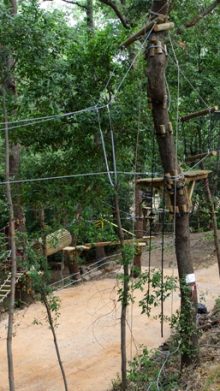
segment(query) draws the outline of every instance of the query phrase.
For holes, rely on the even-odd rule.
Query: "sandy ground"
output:
[[[61,354],[69,385],[69,391],[105,391],[111,389],[111,380],[115,378],[120,371],[120,328],[119,324],[120,310],[120,304],[117,300],[118,282],[114,279],[107,278],[102,280],[87,282],[80,286],[63,290],[58,293],[61,300],[60,316],[58,321],[57,332]],[[17,312],[15,318],[15,330],[13,343],[16,387],[16,391],[60,391],[64,389],[59,368],[57,364],[53,342],[45,317],[45,311],[41,304],[37,302],[26,309]],[[129,359],[139,350],[142,343],[150,348],[156,347],[164,341],[160,335],[160,324],[158,320],[141,315],[137,302],[142,294],[137,292],[135,302],[129,309],[128,318],[127,350]],[[205,297],[208,308],[212,307],[214,300],[220,293],[220,288],[217,265],[213,265],[206,269],[196,271],[199,295]],[[0,391],[8,391],[7,378],[6,341],[6,329],[7,323],[4,319],[0,324]],[[171,302],[169,299],[165,305],[165,315],[171,315]],[[175,292],[173,303],[174,311],[179,305],[179,297]],[[168,325],[165,326],[164,338],[168,338],[169,332]]]

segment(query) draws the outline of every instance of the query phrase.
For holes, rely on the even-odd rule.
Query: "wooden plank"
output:
[[[218,106],[213,106],[215,107],[212,107],[195,112],[189,114],[181,117],[180,120],[181,122],[185,122],[191,120],[193,118],[204,116],[214,112],[218,111]]]
[[[112,246],[116,245],[120,245],[120,241],[105,241],[101,242],[91,243],[87,243],[85,244],[86,248],[87,246],[91,248],[98,247]],[[150,236],[146,236],[141,238],[126,239],[124,240],[124,244],[134,244],[134,245],[140,242],[146,241],[150,239]],[[151,238],[153,238],[152,236]]]
[[[71,252],[76,250],[76,248],[77,247],[67,246],[63,248],[63,251],[66,252]]]
[[[85,250],[89,250],[91,247],[87,245],[78,245],[77,244],[76,249],[81,251]]]
[[[138,185],[142,185],[151,186],[152,184],[152,187],[160,187],[164,184],[163,183],[164,178],[162,177],[157,177],[153,178],[142,178],[137,180],[136,182]]]
[[[191,203],[191,201],[192,197],[195,186],[195,181],[193,181],[189,187],[188,192],[188,198]]]
[[[201,180],[207,178],[208,176],[212,171],[208,170],[194,170],[190,171],[187,171],[183,173],[182,173],[186,181],[186,183],[197,180]],[[139,185],[156,188],[162,188],[164,185],[164,178],[162,177],[159,177],[155,178],[145,178],[139,179],[135,182]]]
[[[208,176],[212,171],[208,170],[194,170],[190,171],[184,172],[184,176],[186,180],[186,183],[188,183],[192,181],[203,180],[201,179],[206,179]]]

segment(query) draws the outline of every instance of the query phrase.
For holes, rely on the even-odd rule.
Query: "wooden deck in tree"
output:
[[[183,172],[186,184],[196,181],[201,180],[205,180],[212,171],[208,170],[192,170],[194,171],[189,171]],[[154,178],[147,178],[139,179],[135,182],[139,185],[142,186],[157,188],[161,188],[163,186],[164,182],[164,177],[156,177]]]

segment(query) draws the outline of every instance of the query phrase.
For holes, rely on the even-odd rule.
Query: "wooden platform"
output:
[[[206,179],[208,176],[212,171],[208,170],[196,170],[192,171],[187,171],[183,173],[185,181],[186,184],[196,181]],[[164,182],[164,177],[156,177],[154,178],[147,178],[139,179],[135,182],[139,185],[142,186],[157,188],[161,188],[163,186]]]
[[[102,241],[104,242],[88,243],[87,243],[83,245],[71,246],[67,246],[63,248],[63,252],[70,253],[78,250],[81,251],[86,250],[90,250],[91,248],[104,247],[111,246],[120,245],[120,242],[118,241]],[[130,239],[126,239],[124,240],[124,244],[134,244],[140,247],[141,247],[145,246],[147,241],[154,238],[153,236],[144,236],[144,237],[136,239],[137,238]]]

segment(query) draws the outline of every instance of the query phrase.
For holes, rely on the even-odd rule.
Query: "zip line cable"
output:
[[[135,57],[132,61],[128,69],[120,83],[113,98],[112,98],[108,104],[100,106],[97,105],[73,112],[52,116],[34,118],[8,122],[10,124],[14,124],[18,123],[27,122],[27,123],[21,125],[9,127],[11,129],[26,126],[31,126],[40,123],[73,115],[79,114],[93,110],[97,112],[99,128],[101,139],[105,162],[106,167],[107,171],[105,172],[77,174],[58,176],[54,176],[38,178],[33,178],[21,180],[5,181],[0,182],[0,186],[9,183],[27,183],[44,181],[60,179],[64,179],[91,176],[108,175],[109,181],[112,187],[114,187],[113,180],[112,182],[111,174],[114,174],[116,180],[117,175],[123,172],[117,172],[116,165],[115,151],[113,130],[110,116],[109,117],[110,124],[111,128],[112,152],[113,156],[113,160],[114,172],[109,169],[108,161],[103,133],[101,127],[101,122],[100,117],[99,110],[107,108],[109,115],[110,114],[109,105],[115,102],[115,98],[117,95],[129,72],[134,64],[136,60],[144,48],[144,44],[148,39],[152,31],[154,26],[153,26],[146,36],[143,44]],[[137,173],[129,173],[129,175],[137,175]],[[147,175],[144,173],[140,173],[140,175]],[[5,124],[2,121],[1,125]],[[107,85],[110,84],[108,80]],[[1,130],[4,128],[0,128],[0,132]]]
[[[101,172],[92,172],[75,174],[59,176],[41,177],[36,178],[22,179],[7,181],[0,181],[0,185],[4,185],[8,183],[13,184],[28,183],[35,182],[39,182],[52,180],[63,179],[68,179],[84,177],[97,176],[109,175],[114,174],[114,171],[105,171]],[[124,171],[117,171],[117,174],[124,175],[133,176],[144,175],[142,176],[150,175],[150,173],[142,172],[136,172],[130,171],[132,172],[127,171],[123,172]]]
[[[18,120],[10,121],[8,122],[9,130],[28,126],[32,126],[36,124],[51,121],[84,113],[103,109],[109,105],[115,103],[115,100],[124,82],[137,59],[143,50],[145,42],[147,41],[154,27],[149,31],[136,55],[132,61],[115,91],[114,95],[107,104],[98,106],[98,102],[94,105],[83,109],[71,112],[66,113],[47,116],[28,118]],[[105,90],[108,86],[113,75],[110,75],[109,79],[104,89]],[[5,125],[5,122],[0,122],[0,125]],[[1,131],[5,130],[3,126],[0,130]]]

